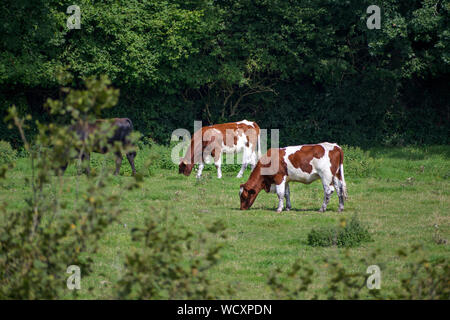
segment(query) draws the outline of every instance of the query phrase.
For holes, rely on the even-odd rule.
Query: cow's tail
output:
[[[341,178],[341,183],[342,193],[344,197],[345,201],[346,200],[348,199],[348,195],[347,188],[344,176],[344,170],[343,166],[344,154],[342,148],[340,148],[340,159],[339,170]]]

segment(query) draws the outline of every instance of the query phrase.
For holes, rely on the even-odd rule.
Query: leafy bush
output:
[[[393,290],[384,291],[382,281],[379,289],[368,290],[367,285],[369,274],[364,267],[356,270],[347,266],[352,265],[369,266],[381,259],[379,249],[371,252],[367,258],[360,258],[355,255],[351,256],[348,248],[340,256],[331,258],[327,257],[319,258],[312,262],[299,259],[287,269],[276,268],[269,277],[268,282],[275,299],[357,299],[361,298],[366,299],[372,297],[378,299],[433,299],[448,300],[450,296],[450,264],[448,258],[431,259],[427,257],[427,252],[419,245],[412,245],[411,247],[398,250],[395,258],[408,261],[407,270],[400,275],[398,284],[394,286]],[[313,296],[308,296],[308,291],[311,286],[316,285],[315,281],[322,274],[316,266],[323,266],[326,270],[326,282],[321,291]],[[381,272],[391,272],[396,274],[396,270],[383,270],[382,263],[378,262]]]
[[[302,259],[298,259],[287,270],[283,270],[276,268],[271,274],[268,280],[268,283],[276,299],[357,299],[363,296],[372,295],[376,297],[379,295],[378,290],[366,291],[366,281],[368,275],[363,272],[367,270],[355,270],[351,271],[344,266],[344,262],[351,265],[354,262],[350,256],[348,249],[338,259],[325,257],[320,258],[313,262]],[[324,266],[326,270],[327,279],[322,291],[311,296],[308,295],[308,291],[320,274],[318,270],[317,266]],[[362,258],[358,263],[364,265],[371,265],[366,259]],[[376,257],[376,253],[373,253],[372,258]]]
[[[112,193],[106,189],[109,171],[100,169],[98,174],[92,174],[83,179],[77,178],[75,185],[62,177],[61,166],[67,163],[80,150],[92,150],[96,144],[106,143],[109,133],[98,135],[95,139],[90,135],[83,140],[65,126],[39,124],[36,145],[30,145],[24,133],[25,120],[20,118],[16,108],[12,106],[8,117],[18,129],[26,150],[30,156],[32,175],[25,180],[30,189],[30,195],[25,199],[26,207],[19,211],[8,211],[5,203],[0,206],[2,221],[0,228],[0,299],[49,299],[60,298],[66,295],[68,291],[65,282],[68,276],[66,272],[69,265],[77,265],[82,271],[83,275],[89,274],[91,263],[91,254],[98,250],[98,240],[109,225],[117,219],[120,212],[118,193]],[[71,122],[84,125],[99,115],[101,110],[116,105],[119,91],[109,87],[110,81],[103,77],[99,79],[90,78],[86,80],[86,90],[63,89],[67,94],[63,100],[48,100],[47,104],[53,114],[69,114]],[[80,196],[74,200],[67,201],[63,195],[69,184],[76,188]],[[137,179],[123,188],[133,188],[137,186]],[[71,292],[76,295],[76,290]]]
[[[340,226],[334,227],[325,227],[311,230],[308,236],[308,244],[311,246],[319,246],[326,247],[330,246],[347,247],[355,247],[359,245],[363,242],[371,241],[371,237],[366,227],[362,225],[356,215],[351,218],[349,223],[347,224],[345,219],[341,220]]]
[[[155,144],[155,141],[150,137],[146,136],[142,136],[137,142],[137,144],[140,150],[147,148],[145,147],[150,147]]]
[[[364,177],[375,176],[379,167],[379,161],[371,157],[368,152],[363,150],[359,147],[346,146],[342,146],[344,153],[344,171],[345,177]]]
[[[324,247],[329,246],[336,245],[337,239],[337,228],[333,227],[325,227],[317,230],[313,229],[309,232],[307,240],[309,246],[319,246]]]
[[[13,162],[17,159],[17,151],[11,147],[10,143],[2,140],[0,140],[0,165],[9,164]]]
[[[418,300],[431,299],[437,299],[446,300],[450,299],[450,264],[448,258],[441,257],[436,259],[427,258],[421,245],[414,245],[409,248],[401,249],[397,252],[399,258],[405,260],[414,253],[419,255],[417,261],[407,263],[407,271],[401,275],[401,286],[394,291],[394,296],[389,298]]]
[[[210,245],[208,240],[211,236],[224,238],[224,225],[219,221],[208,227],[207,232],[196,234],[187,231],[177,223],[176,217],[165,211],[159,212],[154,212],[147,218],[144,226],[132,230],[132,236],[135,246],[126,257],[125,266],[125,273],[119,282],[118,297],[129,299],[218,299],[222,293],[230,292],[230,287],[223,288],[207,277],[207,271],[217,264],[219,257],[219,250],[223,247],[221,243]]]

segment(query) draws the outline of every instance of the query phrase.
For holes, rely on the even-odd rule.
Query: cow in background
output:
[[[326,142],[318,144],[293,146],[277,149],[270,149],[258,162],[256,167],[252,172],[247,182],[240,185],[240,210],[248,210],[252,205],[260,191],[264,189],[267,192],[273,192],[277,194],[279,200],[278,205],[277,212],[281,212],[283,208],[283,199],[286,198],[286,211],[291,209],[289,182],[294,181],[309,184],[316,180],[321,179],[324,190],[324,200],[322,206],[319,211],[323,213],[326,209],[332,194],[336,189],[339,199],[339,213],[344,209],[344,199],[347,199],[347,190],[344,175],[343,162],[344,156],[342,148],[336,144]]]
[[[253,171],[260,154],[260,127],[254,122],[243,120],[242,121],[206,126],[197,131],[191,141],[185,156],[181,160],[179,166],[179,173],[189,176],[195,164],[198,163],[197,179],[201,177],[205,162],[212,158],[217,169],[217,175],[219,179],[222,177],[221,167],[222,153],[237,153],[243,151],[242,166],[236,178],[241,178],[249,163]]]
[[[133,130],[133,125],[131,120],[127,118],[114,118],[112,119],[98,119],[93,123],[89,123],[85,126],[79,125],[81,124],[71,126],[69,129],[75,131],[77,135],[81,140],[85,140],[91,134],[96,133],[100,130],[103,123],[110,121],[113,127],[114,132],[112,137],[108,138],[107,142],[107,146],[100,147],[98,144],[93,151],[104,154],[110,151],[111,148],[117,140],[125,147],[131,146],[131,142],[129,136]],[[136,151],[129,151],[126,155],[132,169],[133,176],[136,174],[134,160],[136,156]],[[115,162],[116,164],[115,175],[119,174],[123,156],[119,151],[115,153],[116,158]],[[90,161],[90,154],[86,152],[82,152],[80,156],[82,161],[87,161],[88,163],[86,171],[89,175],[90,169],[89,163]],[[68,163],[62,169],[63,173],[66,170]]]

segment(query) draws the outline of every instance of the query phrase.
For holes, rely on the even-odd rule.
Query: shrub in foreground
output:
[[[354,247],[358,246],[363,242],[371,241],[371,237],[366,227],[361,223],[356,215],[351,218],[348,224],[344,218],[338,226],[333,226],[316,229],[311,230],[307,237],[308,245],[316,247],[316,246],[327,247],[331,246],[346,247]]]
[[[118,297],[128,299],[218,299],[222,294],[230,293],[230,287],[224,287],[213,281],[207,275],[207,271],[217,264],[222,243],[211,243],[211,238],[224,238],[224,227],[221,222],[217,222],[208,227],[206,232],[194,234],[186,230],[178,224],[176,217],[171,215],[165,210],[161,212],[154,211],[147,219],[144,226],[132,230],[132,237],[135,245],[125,260],[125,273],[119,282]]]
[[[31,176],[24,179],[30,191],[25,201],[26,205],[23,209],[12,211],[7,209],[7,203],[0,204],[0,211],[2,218],[0,226],[0,299],[52,299],[64,297],[69,292],[66,283],[68,277],[67,268],[71,265],[79,266],[84,276],[89,273],[92,262],[91,257],[98,249],[98,241],[109,225],[117,219],[120,212],[119,205],[119,193],[112,193],[106,190],[109,172],[101,169],[98,175],[94,172],[85,178],[76,178],[76,183],[66,177],[62,177],[61,166],[78,154],[77,150],[92,150],[96,143],[105,144],[111,130],[95,139],[90,136],[83,141],[65,126],[38,124],[39,132],[33,146],[29,143],[24,133],[25,120],[19,117],[16,107],[11,107],[8,118],[18,129],[31,163]],[[109,86],[110,82],[105,78],[97,79],[91,78],[86,81],[86,90],[62,89],[66,94],[62,100],[48,100],[47,105],[53,114],[69,115],[71,124],[84,125],[98,117],[102,109],[112,107],[117,103],[118,91]],[[78,196],[70,201],[64,198],[65,189],[75,186]],[[137,180],[127,187],[131,188],[137,186]],[[71,292],[76,295],[77,290]]]
[[[319,258],[313,262],[299,259],[287,269],[276,268],[269,277],[268,282],[275,299],[366,299],[371,297],[377,299],[430,300],[448,300],[450,296],[450,262],[448,258],[430,259],[421,245],[414,245],[408,248],[398,250],[395,258],[406,261],[407,267],[405,271],[398,275],[398,281],[394,288],[384,291],[383,277],[381,277],[380,287],[369,289],[367,283],[371,274],[367,272],[366,266],[378,264],[381,274],[393,273],[397,274],[395,270],[385,270],[380,262],[383,258],[380,254],[380,250],[373,250],[368,257],[357,258],[357,255],[351,255],[349,248],[337,257],[331,258],[327,257]],[[318,270],[318,266],[325,268],[325,283],[320,291],[314,290],[315,294],[312,297],[309,293],[310,288],[317,285],[316,281],[323,274]],[[360,268],[351,268],[352,265]]]

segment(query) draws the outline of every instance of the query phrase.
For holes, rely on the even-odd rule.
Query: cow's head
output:
[[[192,163],[187,163],[186,160],[182,159],[180,162],[179,167],[179,173],[188,176],[190,175],[194,166],[194,164]]]
[[[240,184],[240,209],[242,210],[246,210],[250,208],[255,200],[257,196],[257,193],[255,189],[251,188],[250,188],[244,184]]]

